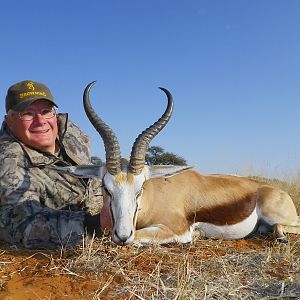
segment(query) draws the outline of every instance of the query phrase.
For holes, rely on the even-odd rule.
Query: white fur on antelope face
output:
[[[145,179],[143,174],[135,175],[125,172],[121,172],[114,176],[109,173],[106,174],[104,178],[104,185],[110,198],[110,207],[113,219],[113,223],[112,238],[115,243],[124,245],[132,243],[134,239],[136,216],[138,208],[138,198],[141,196],[142,186]]]

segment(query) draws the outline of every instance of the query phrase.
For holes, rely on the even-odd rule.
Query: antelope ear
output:
[[[153,166],[148,166],[148,178],[159,178],[157,177],[166,178],[171,177],[177,174],[179,174],[194,168],[196,166],[186,166],[166,165],[151,165]]]
[[[69,166],[63,167],[52,165],[46,165],[45,168],[47,168],[55,170],[58,172],[65,173],[75,177],[84,178],[103,178],[104,174],[105,174],[106,170],[105,166],[93,165],[89,165]]]

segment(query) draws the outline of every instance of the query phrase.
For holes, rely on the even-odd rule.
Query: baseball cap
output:
[[[15,111],[21,111],[29,105],[35,101],[43,99],[47,100],[53,104],[54,106],[58,107],[54,100],[50,90],[47,86],[41,83],[30,80],[26,80],[17,83],[13,85],[8,89],[6,97],[6,113],[11,109]]]

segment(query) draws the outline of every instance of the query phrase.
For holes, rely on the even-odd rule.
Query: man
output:
[[[90,164],[91,159],[89,153],[89,139],[77,126],[69,121],[67,114],[56,114],[57,105],[48,87],[43,84],[29,80],[13,84],[8,90],[6,98],[6,115],[0,132],[0,240],[11,243],[20,244],[28,248],[51,248],[73,246],[80,242],[91,220],[100,212],[102,205],[101,181],[94,179],[83,179],[59,173],[55,170],[55,166],[67,166],[85,164]]]

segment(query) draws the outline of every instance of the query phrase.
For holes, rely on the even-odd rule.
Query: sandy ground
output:
[[[109,241],[95,241],[91,247],[64,252],[58,251],[34,251],[21,249],[0,243],[0,299],[5,300],[65,299],[116,299],[116,294],[121,299],[146,299],[138,295],[138,287],[142,274],[154,274],[159,266],[161,275],[176,264],[182,263],[181,258],[188,257],[198,261],[212,260],[230,254],[266,253],[274,247],[272,239],[255,238],[246,240],[234,241],[197,241],[191,246],[176,245],[168,246],[145,246],[138,249],[129,246],[121,247],[114,245]],[[277,267],[271,276],[281,279],[285,275]],[[293,236],[291,243],[299,246],[300,238]],[[130,281],[132,289],[121,290],[123,286],[129,285]],[[151,293],[147,294],[155,299],[160,299]],[[138,280],[135,286],[134,280]],[[136,279],[132,279],[132,274]]]

